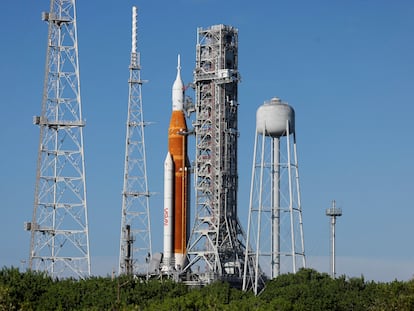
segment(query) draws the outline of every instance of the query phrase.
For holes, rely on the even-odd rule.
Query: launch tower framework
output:
[[[38,154],[33,214],[32,221],[26,224],[26,229],[31,231],[31,237],[29,261],[29,269],[43,271],[54,277],[86,277],[90,275],[90,264],[88,230],[83,139],[83,128],[85,123],[82,119],[80,89],[75,0],[50,0],[50,12],[42,14],[42,19],[48,23],[48,35],[46,65],[41,115],[34,117],[34,123],[40,127],[40,138]]]
[[[238,63],[238,30],[230,26],[222,25],[215,25],[205,29],[199,28],[197,36],[196,57],[196,66],[194,74],[196,120],[193,125],[196,139],[196,150],[194,172],[196,213],[187,252],[189,261],[183,272],[192,271],[193,281],[206,284],[219,279],[224,279],[237,282],[241,280],[244,262],[244,243],[245,237],[237,216],[237,195],[238,179],[237,162],[238,140],[238,84],[239,80]]]
[[[137,7],[132,7],[132,39],[131,60],[129,68],[130,75],[129,80],[129,93],[125,151],[124,181],[122,195],[121,235],[120,240],[119,269],[119,273],[141,275],[147,274],[152,252],[149,204],[150,193],[148,189],[144,132],[144,126],[145,126],[142,101],[142,84],[147,81],[141,80],[140,71],[140,54],[137,50]]]

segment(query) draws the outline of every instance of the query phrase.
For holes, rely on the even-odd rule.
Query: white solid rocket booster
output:
[[[174,169],[174,164],[171,155],[168,151],[164,164],[164,267],[167,268],[171,266],[171,260],[173,253],[173,191]]]

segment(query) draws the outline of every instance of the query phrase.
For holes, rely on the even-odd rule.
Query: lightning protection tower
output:
[[[305,259],[301,202],[300,198],[298,166],[296,148],[295,117],[293,108],[282,102],[276,97],[258,108],[256,118],[256,131],[250,197],[246,253],[246,261],[251,257],[255,265],[255,278],[249,277],[248,270],[244,270],[243,286],[245,290],[251,288],[257,294],[263,284],[261,279],[262,273],[268,278],[274,278],[283,272],[296,272],[299,267],[305,267]]]
[[[195,190],[196,212],[187,252],[189,263],[183,270],[192,272],[191,282],[206,284],[216,280],[223,279],[241,283],[244,263],[244,242],[245,238],[237,216],[237,198],[238,176],[237,166],[238,130],[238,84],[239,80],[238,63],[238,30],[230,26],[222,25],[215,25],[205,29],[198,28],[196,52],[196,66],[194,74],[196,120],[193,124],[196,138],[195,173]]]
[[[130,75],[129,80],[129,91],[128,112],[126,134],[125,160],[124,173],[124,180],[122,196],[122,212],[119,263],[119,273],[140,275],[144,275],[148,273],[148,264],[151,258],[152,251],[149,206],[149,200],[150,194],[148,190],[144,129],[145,124],[143,112],[142,99],[142,84],[147,81],[141,80],[140,73],[140,54],[137,50],[137,7],[132,7],[132,41],[131,60],[129,68]]]
[[[48,32],[46,67],[41,115],[34,117],[34,123],[40,127],[40,138],[38,155],[33,217],[31,222],[26,224],[26,229],[31,231],[31,237],[29,261],[29,268],[33,270],[42,270],[54,277],[78,277],[82,278],[90,275],[90,263],[86,195],[83,138],[83,128],[85,123],[82,119],[80,89],[75,0],[50,0],[50,12],[42,14],[42,19],[49,23]]]

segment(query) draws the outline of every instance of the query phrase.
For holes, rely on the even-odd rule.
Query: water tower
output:
[[[294,109],[277,98],[273,98],[258,108],[256,116],[256,126],[249,209],[248,226],[245,261],[250,260],[255,263],[255,279],[249,278],[246,273],[242,284],[245,290],[251,288],[257,294],[261,286],[261,278],[274,278],[282,273],[295,272],[301,267],[305,267],[306,263],[305,258],[302,215],[299,181],[298,164],[296,148],[295,121]]]

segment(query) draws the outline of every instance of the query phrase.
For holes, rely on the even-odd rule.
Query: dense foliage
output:
[[[292,310],[414,310],[414,279],[407,282],[397,281],[386,283],[365,282],[363,278],[347,278],[343,276],[333,280],[329,275],[310,269],[302,269],[298,273],[282,275],[267,283],[266,287],[260,295],[255,296],[250,292],[246,293],[230,287],[227,283],[218,282],[202,288],[191,289],[180,283],[176,283],[169,280],[158,280],[144,281],[124,276],[118,278],[102,277],[94,277],[84,280],[67,279],[55,280],[42,273],[28,271],[23,273],[15,268],[3,268],[0,272],[0,310],[147,310]]]

